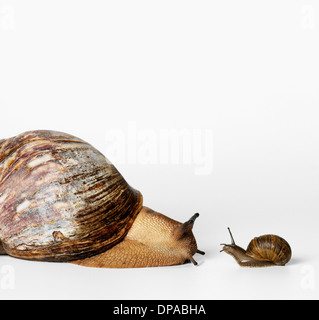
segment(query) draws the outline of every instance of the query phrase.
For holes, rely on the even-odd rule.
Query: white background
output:
[[[9,299],[223,299],[315,299],[319,297],[318,203],[319,181],[319,8],[317,1],[304,0],[300,1],[101,1],[18,1],[0,0],[0,138],[7,138],[27,130],[48,129],[63,131],[79,136],[101,150],[117,167],[129,183],[143,193],[146,205],[177,220],[185,221],[195,212],[201,213],[194,228],[199,248],[207,255],[194,257],[199,263],[198,268],[190,264],[171,267],[118,270],[85,268],[69,264],[25,261],[3,256],[0,260],[0,299]],[[221,242],[229,242],[228,226],[232,228],[236,242],[245,248],[254,236],[269,233],[279,234],[290,242],[294,256],[287,266],[258,269],[240,268],[231,257],[219,252]],[[178,152],[172,152],[162,136],[164,130],[185,130],[191,138],[181,140]],[[204,164],[195,157],[196,143],[208,168],[200,175],[196,169]],[[122,134],[120,142],[112,143],[110,137]],[[183,158],[183,148],[188,149],[191,160]],[[150,140],[163,141],[152,150]],[[163,155],[169,155],[167,163],[160,160]],[[124,146],[124,154],[116,155],[120,148]]]

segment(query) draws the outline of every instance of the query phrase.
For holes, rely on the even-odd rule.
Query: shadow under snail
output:
[[[8,139],[0,140],[0,253],[18,258],[43,261],[71,262],[82,266],[119,268],[148,267],[174,265],[190,261],[197,264],[193,257],[194,253],[205,254],[198,249],[192,229],[195,220],[200,214],[195,214],[186,223],[181,223],[143,206],[142,194],[131,187],[107,158],[90,144],[74,136],[56,131],[37,130],[23,133]]]
[[[291,248],[287,241],[279,236],[273,235],[265,235],[254,238],[249,244],[246,251],[242,248],[236,245],[229,227],[228,229],[231,239],[231,244],[220,244],[224,246],[221,252],[225,252],[233,257],[236,261],[241,267],[266,267],[278,265],[279,266],[283,266],[290,261],[292,253]]]

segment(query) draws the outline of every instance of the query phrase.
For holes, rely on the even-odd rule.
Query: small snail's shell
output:
[[[264,236],[255,237],[249,244],[247,248],[246,254],[251,257],[257,260],[264,261],[269,261],[277,265],[284,265],[290,260],[292,252],[290,247],[287,241],[280,237],[275,235],[262,235]]]
[[[103,252],[121,241],[125,236],[142,207],[142,197],[139,192],[130,187],[114,166],[97,150],[85,141],[68,134],[52,131],[30,131],[6,140],[0,140],[0,239],[5,250],[8,254],[20,258],[53,261],[67,261],[85,258]]]

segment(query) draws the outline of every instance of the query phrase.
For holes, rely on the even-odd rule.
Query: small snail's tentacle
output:
[[[205,252],[198,249],[197,249],[196,253],[203,255],[205,255]]]
[[[233,248],[237,245],[233,244],[229,244],[221,243],[220,245],[229,247],[233,247]]]
[[[229,235],[230,233],[231,241],[232,245],[235,245],[235,241],[231,232],[230,228],[228,226]]]
[[[222,243],[220,245],[224,246],[223,247],[223,249],[219,251],[221,252],[225,251],[226,246],[227,247],[231,248],[235,248],[235,245]]]

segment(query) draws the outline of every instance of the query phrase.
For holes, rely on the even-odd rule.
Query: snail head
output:
[[[178,243],[178,246],[182,248],[185,252],[186,260],[187,260],[191,261],[195,266],[198,263],[194,260],[193,256],[196,252],[197,253],[204,255],[205,253],[197,248],[197,244],[194,236],[192,231],[194,224],[195,220],[199,217],[199,213],[195,213],[189,220],[184,223],[180,224],[176,226],[175,227],[173,231],[173,236],[176,243]]]
[[[220,245],[224,246],[223,247],[221,251],[220,249],[220,252],[224,252],[223,251],[227,253],[231,253],[234,249],[239,248],[236,244],[230,229],[228,226],[229,235],[230,233],[231,243],[229,244],[221,243]]]

